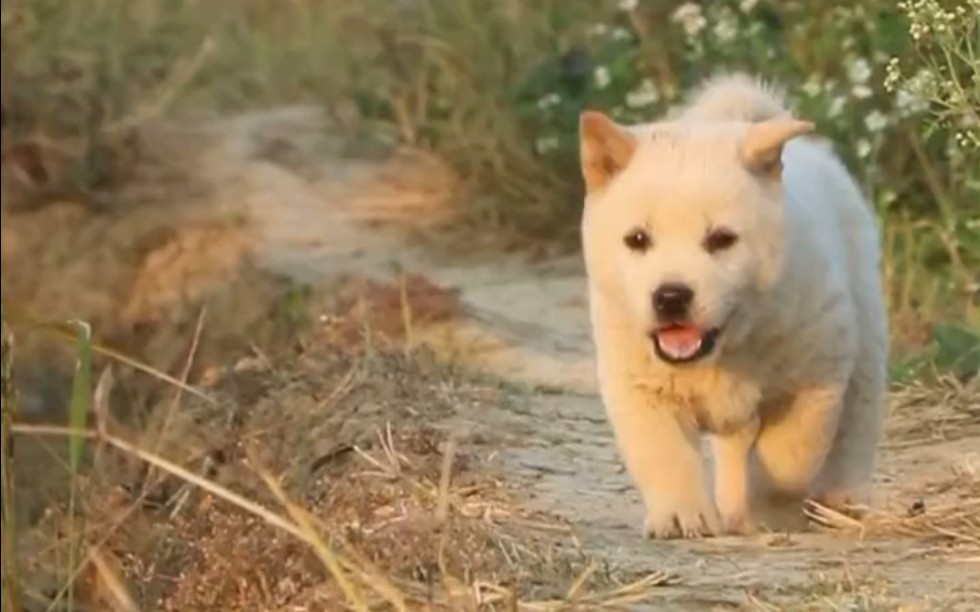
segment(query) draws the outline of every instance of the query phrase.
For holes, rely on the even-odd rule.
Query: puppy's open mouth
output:
[[[659,358],[668,363],[675,364],[692,362],[709,355],[713,350],[720,332],[719,328],[704,329],[694,325],[686,324],[670,324],[657,328],[651,335],[655,352]]]

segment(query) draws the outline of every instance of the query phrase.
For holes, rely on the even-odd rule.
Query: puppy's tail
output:
[[[789,116],[789,112],[782,92],[771,85],[743,73],[717,75],[706,81],[700,88],[696,90],[685,108],[681,109],[678,119],[688,119],[702,121],[730,120],[756,122]]]

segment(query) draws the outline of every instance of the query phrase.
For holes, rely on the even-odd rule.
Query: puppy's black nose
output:
[[[689,309],[694,297],[694,291],[686,285],[678,283],[669,283],[660,286],[653,294],[653,308],[659,319],[666,321],[677,321],[686,318]]]

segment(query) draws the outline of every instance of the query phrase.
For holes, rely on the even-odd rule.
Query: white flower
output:
[[[851,61],[847,67],[848,76],[851,82],[855,84],[866,84],[872,75],[872,69],[870,64],[865,58],[858,58],[858,59]]]
[[[616,41],[622,41],[631,40],[633,36],[631,32],[627,28],[621,27],[617,27],[611,31],[611,38]]]
[[[896,57],[889,59],[886,68],[886,78],[884,83],[886,90],[890,92],[895,91],[902,79],[903,78],[901,69],[900,60]]]
[[[635,10],[638,6],[638,0],[619,0],[619,9],[626,12]]]
[[[588,35],[595,37],[600,37],[604,36],[609,33],[609,27],[605,24],[601,23],[597,23],[589,26],[586,31],[587,31]]]
[[[730,43],[737,37],[737,22],[734,15],[726,11],[719,19],[713,28],[713,32],[716,38],[722,43]]]
[[[606,88],[611,82],[611,77],[608,68],[599,65],[594,72],[594,78],[596,87],[600,89]]]
[[[928,107],[928,102],[920,96],[911,91],[906,87],[900,87],[896,93],[895,102],[896,107],[900,113],[906,116],[919,113],[925,111]]]
[[[550,93],[540,98],[537,102],[538,107],[542,110],[546,110],[551,107],[559,105],[561,102],[561,98],[559,94],[555,93]]]
[[[681,24],[688,37],[692,38],[701,32],[707,26],[707,21],[703,13],[703,9],[699,4],[692,2],[687,2],[676,9],[671,18],[673,22]]]
[[[871,132],[877,132],[885,128],[888,124],[888,118],[883,113],[878,110],[875,110],[867,115],[864,122],[867,129]]]
[[[660,98],[660,93],[655,84],[650,79],[646,79],[635,89],[627,93],[626,98],[626,105],[630,108],[638,108],[648,106],[656,103]]]
[[[535,143],[536,152],[541,155],[545,155],[558,149],[560,145],[559,139],[555,136],[545,136],[537,139]]]
[[[810,77],[807,81],[803,86],[803,90],[806,95],[810,97],[816,97],[820,94],[823,89],[819,81],[816,77]]]
[[[831,102],[828,108],[828,117],[833,118],[839,117],[842,113],[844,109],[846,103],[846,99],[842,96],[836,96]]]
[[[739,6],[740,12],[747,14],[753,11],[758,4],[758,0],[741,0]]]
[[[870,98],[873,94],[872,89],[866,85],[855,85],[852,89],[852,95],[857,99],[865,99]]]
[[[856,149],[857,155],[861,158],[867,158],[871,153],[873,148],[871,142],[865,139],[861,139],[857,142]]]

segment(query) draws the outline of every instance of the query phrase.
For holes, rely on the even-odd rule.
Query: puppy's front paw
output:
[[[644,532],[647,537],[659,539],[707,537],[720,533],[721,527],[716,510],[707,495],[693,496],[662,501],[651,505],[648,509],[644,524]]]

